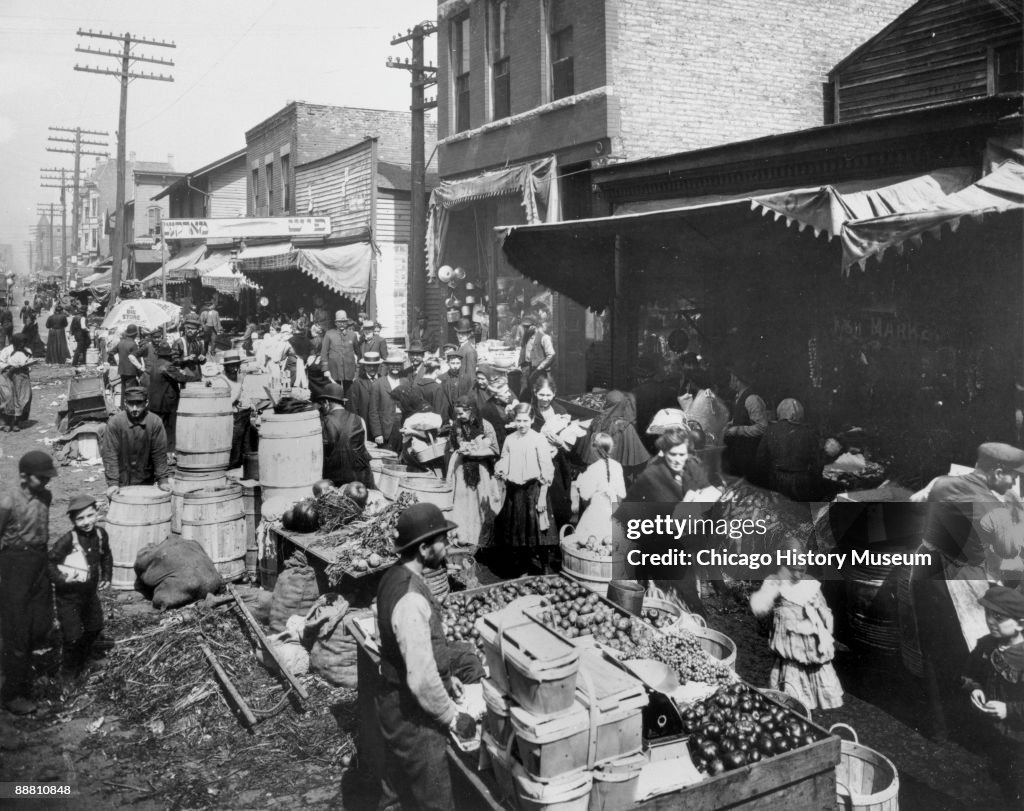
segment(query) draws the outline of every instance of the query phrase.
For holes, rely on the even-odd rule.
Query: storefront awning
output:
[[[365,302],[370,288],[374,255],[374,250],[370,242],[360,242],[342,246],[314,249],[302,249],[298,251],[297,265],[302,271],[328,288],[361,304]]]
[[[848,222],[842,228],[843,268],[847,269],[856,264],[864,267],[868,259],[874,256],[880,260],[891,247],[901,252],[906,242],[920,244],[925,233],[939,238],[944,225],[955,232],[964,216],[979,221],[989,214],[1024,210],[1024,164],[1011,160],[1002,163],[975,183],[937,201],[933,205],[917,210]]]
[[[220,293],[237,298],[242,288],[258,289],[258,285],[232,268],[231,250],[214,251],[199,263],[198,268],[202,285],[215,290]]]
[[[200,245],[188,249],[174,258],[167,261],[165,266],[161,266],[142,280],[142,286],[146,288],[163,286],[165,277],[168,285],[184,284],[199,276],[198,265],[202,260],[206,252],[206,245]]]
[[[295,266],[296,253],[290,241],[283,241],[266,244],[247,246],[241,250],[236,258],[236,267],[243,272],[285,270]]]

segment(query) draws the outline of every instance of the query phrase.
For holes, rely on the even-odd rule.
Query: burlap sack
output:
[[[152,603],[156,609],[178,608],[204,598],[207,594],[219,591],[222,586],[222,578],[204,549],[195,540],[169,539],[157,544],[149,544],[138,551],[134,566],[136,573],[143,584],[153,590]]]
[[[314,570],[305,563],[305,557],[296,555],[286,561],[284,571],[280,573],[276,582],[271,603],[270,618],[270,628],[274,633],[285,630],[288,619],[294,615],[305,617],[319,597],[319,591]]]

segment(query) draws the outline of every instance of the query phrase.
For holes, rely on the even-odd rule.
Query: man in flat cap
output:
[[[352,323],[344,310],[338,310],[335,314],[334,328],[328,330],[324,335],[321,347],[321,367],[329,381],[342,385],[347,394],[357,373],[356,352],[356,337],[351,327]]]
[[[171,362],[178,369],[180,378],[187,382],[198,382],[202,380],[202,366],[206,361],[205,350],[201,334],[202,326],[198,315],[191,313],[184,319],[181,337],[176,340],[172,346]]]
[[[974,471],[963,476],[941,476],[932,483],[926,501],[927,514],[920,552],[930,554],[931,565],[915,567],[912,576],[912,593],[925,672],[925,682],[937,736],[945,735],[947,723],[955,723],[957,681],[967,655],[986,626],[978,601],[988,586],[987,558],[1010,559],[1018,556],[1024,544],[1024,506],[1012,489],[1024,468],[1024,451],[1003,443],[987,442],[979,446]]]
[[[148,395],[145,389],[133,386],[126,394],[125,408],[109,418],[101,445],[101,451],[107,485],[107,498],[117,493],[120,488],[125,486],[158,484],[163,490],[169,487],[169,474],[167,462],[167,439],[162,420],[156,415],[148,411]]]
[[[139,345],[140,330],[136,324],[129,324],[116,347],[118,373],[121,383],[120,387],[121,401],[123,405],[126,392],[129,388],[138,384],[139,380],[145,369],[142,352]]]

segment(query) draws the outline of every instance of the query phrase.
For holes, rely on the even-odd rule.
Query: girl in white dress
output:
[[[597,458],[573,484],[572,493],[572,507],[574,513],[578,513],[581,500],[589,502],[576,527],[574,537],[578,543],[593,547],[610,546],[612,527],[612,514],[616,505],[627,494],[621,464],[610,457],[614,451],[614,441],[608,433],[598,432],[592,437],[591,448]]]

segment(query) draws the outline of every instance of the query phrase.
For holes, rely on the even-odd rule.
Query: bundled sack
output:
[[[148,591],[152,590],[152,604],[158,610],[183,607],[221,589],[223,581],[214,564],[200,544],[193,540],[175,539],[169,538],[159,543],[148,545],[139,550],[134,566],[136,574]]]
[[[685,412],[687,420],[694,420],[701,425],[707,437],[707,444],[712,445],[721,444],[724,440],[724,431],[730,420],[730,411],[728,406],[709,389],[705,389],[696,394]]]
[[[314,570],[307,563],[305,555],[297,551],[284,563],[285,569],[279,575],[274,588],[270,612],[270,628],[272,632],[279,633],[285,630],[288,619],[295,615],[304,618],[320,596]]]
[[[281,663],[295,676],[305,675],[310,670],[310,656],[302,643],[304,621],[302,617],[294,616],[289,619],[286,629],[282,632],[269,636],[268,641]],[[261,647],[257,650],[256,655],[259,661],[271,672],[276,672],[279,668],[273,657]]]
[[[332,685],[354,689],[357,685],[357,644],[344,627],[344,620],[349,612],[349,604],[337,594],[329,593],[321,597],[306,616],[305,625],[305,638],[310,644],[310,670]]]

